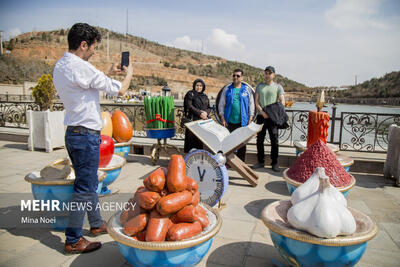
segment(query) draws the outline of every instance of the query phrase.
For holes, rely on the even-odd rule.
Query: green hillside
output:
[[[338,91],[337,94],[338,97],[348,97],[371,98],[381,98],[400,97],[400,71],[396,71],[387,74],[380,78],[374,78],[370,80],[364,82],[355,86],[351,86],[348,90]]]

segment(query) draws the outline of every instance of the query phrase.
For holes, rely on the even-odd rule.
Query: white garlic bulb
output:
[[[306,198],[317,191],[319,187],[320,183],[320,177],[329,178],[325,173],[325,167],[317,167],[314,172],[306,182],[301,185],[295,190],[291,196],[291,201],[292,205],[294,205],[303,199]],[[329,188],[326,189],[328,194],[335,199],[340,202],[347,207],[347,200],[340,191],[336,189],[333,185],[329,184]]]
[[[335,190],[340,194],[342,194],[335,188],[332,189],[327,176],[319,177],[319,185],[317,190],[304,198],[298,200],[298,202],[290,208],[287,214],[287,218],[289,222],[294,228],[306,231],[319,237],[328,238],[333,238],[339,235],[349,235],[355,232],[356,228],[356,223],[352,214],[342,202],[335,197],[337,194],[332,192]]]

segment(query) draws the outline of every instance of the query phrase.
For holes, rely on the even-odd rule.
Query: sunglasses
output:
[[[232,77],[233,77],[236,78],[234,77],[240,78],[242,76],[240,75],[234,75],[236,74],[232,75]]]

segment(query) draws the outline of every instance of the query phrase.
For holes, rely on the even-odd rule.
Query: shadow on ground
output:
[[[259,200],[255,200],[248,203],[244,206],[245,210],[251,215],[259,219],[261,218],[261,213],[263,209],[271,203],[280,200],[278,199],[261,199]]]
[[[248,187],[252,188],[253,186],[248,183],[245,179],[241,177],[238,177],[232,176],[230,174],[229,179],[229,185],[240,186],[244,187]]]
[[[286,266],[283,261],[276,249],[270,245],[258,242],[234,242],[219,247],[212,252],[208,257],[206,265],[209,266],[221,265],[226,266],[276,266],[275,264],[282,266]],[[257,259],[257,263],[250,258],[248,257],[253,257],[253,259]],[[251,256],[247,255],[250,254]]]
[[[385,186],[395,186],[396,183],[395,180],[384,178],[384,176],[379,174],[372,174],[352,173],[356,180],[356,186],[367,188],[381,188]]]
[[[127,158],[127,162],[136,162],[141,164],[145,166],[150,166],[159,167],[161,166],[168,167],[169,162],[169,158],[159,158],[154,166],[151,159],[152,158],[146,155],[129,154]]]
[[[29,214],[21,212],[21,206],[10,206],[8,207],[4,207],[0,209],[0,215],[1,220],[0,224],[0,228],[8,231],[11,235],[18,236],[22,236],[30,238],[38,241],[49,248],[57,251],[63,254],[64,250],[64,241],[59,236],[52,234],[53,229],[44,224],[32,223],[20,223],[23,216]],[[44,216],[46,215],[42,213],[34,216],[38,218],[42,215]],[[31,217],[29,218],[34,218],[33,216]]]
[[[286,182],[282,181],[272,181],[265,184],[265,188],[269,191],[274,193],[279,194],[286,196],[290,196],[289,192],[288,191],[286,184]]]
[[[129,267],[129,264],[124,264],[127,262],[120,252],[118,246],[116,242],[111,241],[102,244],[102,247],[98,250],[90,253],[82,254],[78,256],[73,260],[69,266],[74,267],[98,266],[113,266],[117,267],[125,265]]]
[[[27,151],[28,149],[28,145],[25,143],[13,143],[11,144],[5,144],[4,147],[14,149],[24,150]],[[39,151],[41,151],[40,149]],[[43,151],[45,151],[44,149]]]

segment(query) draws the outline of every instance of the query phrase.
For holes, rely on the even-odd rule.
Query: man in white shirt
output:
[[[104,91],[109,95],[124,95],[130,84],[133,73],[133,67],[131,63],[122,69],[126,74],[122,83],[108,77],[87,61],[93,55],[98,44],[101,40],[101,34],[93,27],[85,23],[76,23],[70,30],[68,36],[69,51],[56,63],[53,74],[53,80],[59,96],[64,105],[66,112],[64,123],[67,127],[65,138],[66,147],[75,171],[74,193],[71,201],[78,205],[82,204],[87,207],[84,211],[77,209],[70,212],[69,222],[66,231],[65,253],[82,253],[94,251],[101,247],[101,242],[90,242],[82,236],[82,229],[84,217],[87,211],[90,227],[90,233],[94,236],[106,233],[107,223],[101,219],[100,209],[96,209],[98,198],[96,191],[98,184],[98,179],[97,175],[101,142],[100,133],[102,126],[101,114],[99,101],[100,97],[100,91]],[[119,71],[114,66],[113,71]]]

